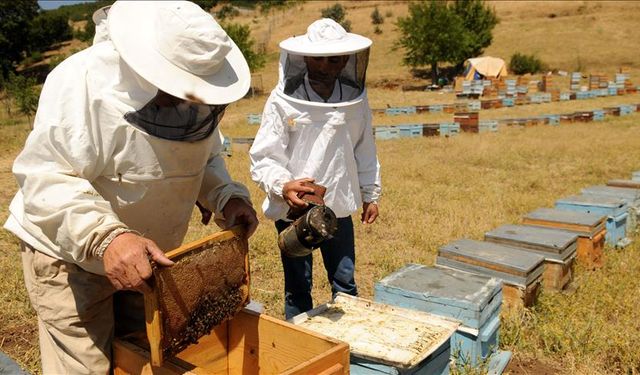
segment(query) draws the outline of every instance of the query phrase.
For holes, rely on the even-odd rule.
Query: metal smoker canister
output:
[[[323,205],[312,207],[303,215],[297,219],[288,227],[280,233],[278,240],[278,245],[280,249],[286,256],[293,257],[299,257],[308,255],[324,241],[332,238],[337,230],[337,219],[335,213],[328,207]]]

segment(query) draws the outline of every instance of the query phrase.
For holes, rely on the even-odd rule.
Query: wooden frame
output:
[[[193,253],[200,251],[204,251],[229,241],[234,241],[236,247],[240,247],[243,252],[244,262],[244,275],[240,289],[241,297],[241,305],[237,308],[242,308],[249,301],[249,274],[248,245],[247,240],[244,236],[244,230],[242,226],[237,226],[227,230],[218,232],[199,240],[189,243],[170,251],[164,254],[170,259],[175,260]],[[146,330],[151,362],[152,366],[162,366],[164,359],[164,350],[168,343],[163,342],[163,338],[166,334],[165,327],[163,327],[163,310],[156,281],[152,286],[152,292],[144,294],[145,310]],[[182,288],[189,289],[191,285],[182,285],[178,286],[174,284],[172,287],[177,290]],[[185,304],[184,308],[192,307]],[[223,273],[231,270],[221,270]],[[168,314],[165,310],[164,314]]]

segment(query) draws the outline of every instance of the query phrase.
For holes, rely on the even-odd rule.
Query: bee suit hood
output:
[[[332,96],[331,104],[325,107],[345,106],[362,100],[364,96],[366,71],[368,65],[369,49],[372,43],[368,38],[359,35],[346,32],[344,28],[333,20],[325,18],[313,22],[308,28],[306,34],[286,39],[280,43],[281,52],[279,68],[279,80],[276,92],[285,99],[295,102],[316,102],[306,94],[309,90],[309,70],[304,58],[333,57],[344,57],[348,59],[344,67],[337,77],[335,87],[336,91]],[[296,95],[296,92],[305,93],[305,95]],[[321,102],[312,104],[322,106]]]

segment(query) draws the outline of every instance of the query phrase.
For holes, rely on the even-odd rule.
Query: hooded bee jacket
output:
[[[250,151],[252,179],[268,194],[262,207],[267,218],[278,220],[286,217],[288,207],[282,196],[283,185],[290,180],[308,177],[314,178],[316,183],[328,187],[324,198],[325,204],[333,210],[337,217],[346,217],[357,211],[363,202],[376,202],[379,198],[381,191],[380,166],[378,162],[372,128],[372,117],[364,89],[356,98],[337,103],[321,103],[297,99],[285,93],[287,64],[291,63],[287,51],[282,51],[280,61],[280,77],[278,85],[272,92],[264,107],[261,125]]]
[[[105,41],[80,52],[61,63],[48,77],[42,90],[33,130],[12,168],[20,188],[10,206],[10,215],[4,227],[37,250],[55,258],[75,263],[87,271],[104,274],[102,260],[95,255],[108,233],[118,228],[130,228],[153,240],[165,251],[181,245],[196,200],[215,213],[217,222],[223,224],[222,209],[230,198],[239,197],[249,201],[249,194],[245,187],[232,181],[219,154],[222,149],[222,137],[217,129],[207,138],[194,142],[171,141],[152,136],[128,123],[124,118],[124,114],[141,108],[155,96],[157,89],[141,78],[124,63],[110,41]]]

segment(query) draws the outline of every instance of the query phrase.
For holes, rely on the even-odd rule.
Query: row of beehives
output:
[[[448,137],[458,135],[461,131],[474,133],[497,132],[499,124],[529,126],[542,124],[557,125],[563,123],[601,121],[607,116],[625,116],[636,112],[640,109],[640,105],[632,104],[627,104],[587,111],[579,111],[571,113],[535,116],[520,118],[512,118],[497,120],[480,120],[477,112],[459,112],[454,114],[454,121],[434,124],[415,124],[383,125],[374,127],[375,138],[383,140],[409,137],[432,136],[441,136]]]
[[[522,105],[548,103],[557,101],[581,100],[609,96],[614,96],[637,91],[623,90],[613,87],[609,88],[593,89],[587,91],[569,92],[560,92],[536,93],[529,95],[521,95],[510,97],[502,97],[490,99],[462,101],[449,104],[439,104],[397,107],[391,107],[384,109],[372,109],[372,113],[383,114],[392,116],[401,115],[413,115],[423,113],[451,113],[465,111],[478,111],[482,109],[493,109],[505,107],[510,107]],[[248,125],[259,125],[261,122],[261,114],[250,113],[246,117]]]
[[[483,241],[460,239],[439,248],[435,267],[410,264],[375,283],[375,300],[386,304],[423,311],[460,320],[462,324],[451,338],[450,345],[451,355],[458,365],[482,366],[489,374],[500,374],[508,363],[511,353],[499,350],[500,309],[528,307],[535,304],[540,288],[556,291],[565,289],[572,280],[574,261],[581,263],[586,269],[597,269],[603,265],[605,244],[615,248],[629,244],[628,233],[636,230],[638,216],[640,212],[640,172],[634,172],[632,180],[610,180],[607,186],[593,186],[582,189],[581,194],[559,199],[554,208],[542,208],[525,215],[522,224],[504,225],[486,233]]]
[[[528,76],[520,76],[516,79],[502,78],[493,78],[481,80],[465,80],[461,77],[456,78],[454,89],[458,97],[497,96],[517,96],[524,95],[528,93],[546,92],[558,94],[561,91],[557,85],[553,75],[543,75],[540,80],[533,80]],[[625,73],[616,73],[613,80],[609,80],[607,75],[594,73],[590,75],[586,86],[581,85],[582,75],[580,72],[573,72],[570,76],[570,82],[569,87],[572,92],[586,91],[597,89],[605,89],[613,88],[618,94],[629,93],[635,93],[639,89],[630,80],[629,74]]]

